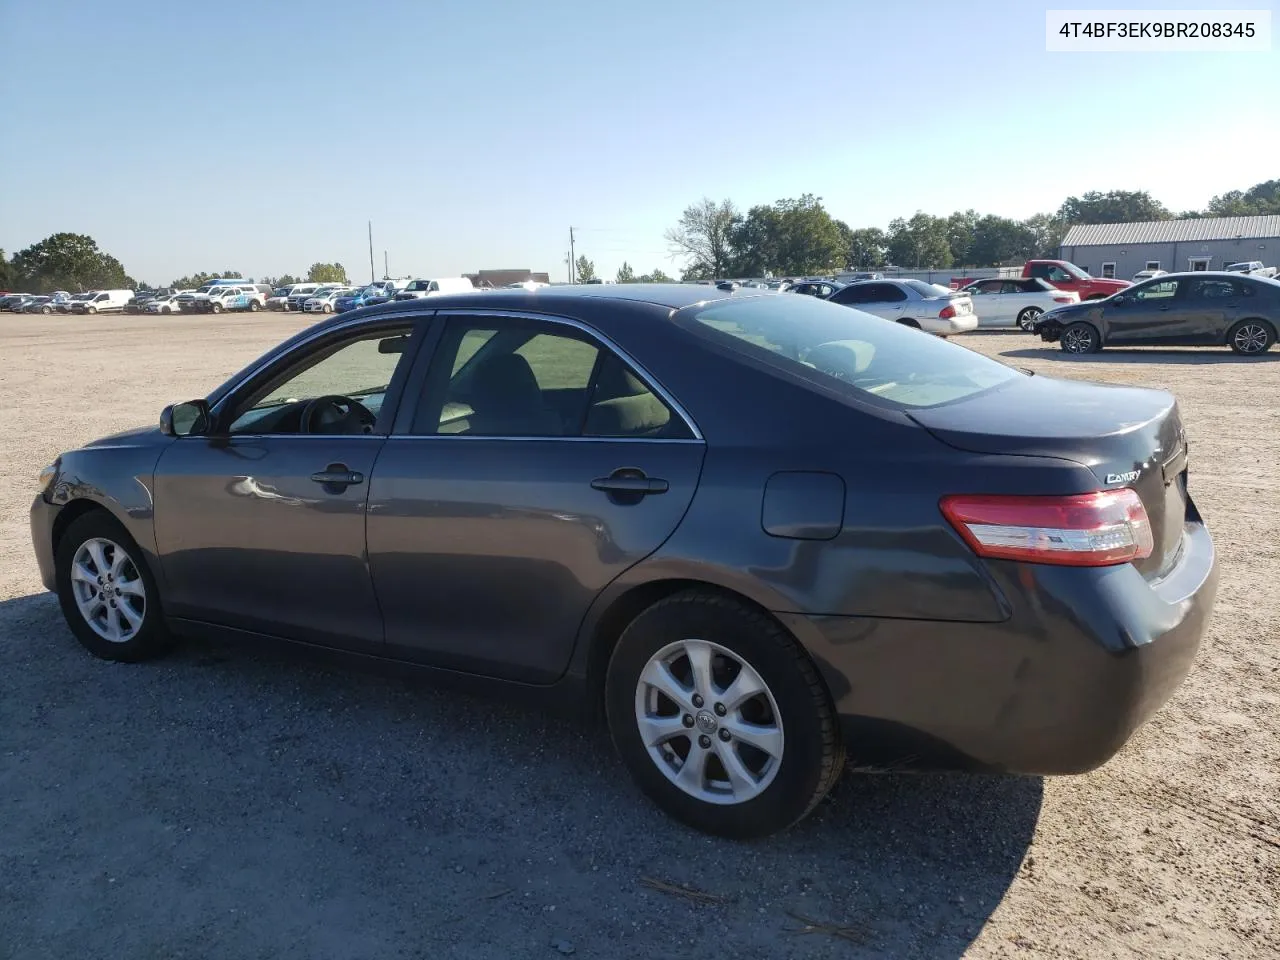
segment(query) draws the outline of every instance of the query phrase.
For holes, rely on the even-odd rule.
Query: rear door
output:
[[[1183,305],[1183,342],[1196,345],[1218,345],[1225,341],[1227,331],[1247,305],[1253,293],[1253,288],[1247,281],[1220,277],[1186,279],[1186,294]]]
[[[641,370],[592,331],[566,320],[450,312],[433,355],[414,372],[392,435],[378,461],[371,480],[367,533],[369,560],[391,654],[455,670],[535,683],[552,682],[566,669],[580,623],[593,599],[618,575],[657,549],[677,527],[697,487],[705,448],[694,426]]]
[[[858,282],[839,291],[830,298],[831,302],[854,307],[882,318],[896,321],[903,317],[907,299],[907,294],[894,284],[877,282]]]

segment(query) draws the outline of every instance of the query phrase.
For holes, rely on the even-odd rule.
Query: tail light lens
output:
[[[1068,297],[1052,297],[1053,301],[1057,303],[1061,303],[1066,304],[1074,302],[1072,298]]]
[[[956,310],[954,305],[949,305],[941,310],[938,316],[941,319],[949,319],[956,316]]]
[[[1143,559],[1151,555],[1154,545],[1149,519],[1140,498],[1134,490],[1127,488],[1070,496],[1025,496],[953,495],[942,498],[940,510],[978,556],[1071,566],[1108,566]]]

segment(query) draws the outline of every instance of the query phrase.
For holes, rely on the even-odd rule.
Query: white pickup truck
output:
[[[1245,274],[1270,278],[1275,278],[1277,274],[1277,268],[1264,266],[1261,261],[1248,261],[1230,264],[1225,267],[1226,272],[1239,272]]]

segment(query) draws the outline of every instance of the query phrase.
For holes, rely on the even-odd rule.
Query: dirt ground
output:
[[[1055,779],[851,774],[811,820],[769,841],[741,845],[698,837],[659,816],[631,786],[602,733],[513,706],[240,647],[187,644],[170,659],[135,667],[97,663],[77,646],[36,576],[26,519],[37,471],[65,448],[157,417],[164,403],[200,395],[305,322],[293,314],[198,318],[45,318],[0,314],[0,935],[0,958],[283,957],[884,957],[1275,958],[1280,948],[1280,350],[1246,362],[1224,350],[1111,351],[1073,359],[1020,333],[972,333],[961,342],[1043,374],[1170,388],[1181,400],[1190,443],[1190,488],[1215,538],[1223,570],[1218,605],[1193,673],[1171,701],[1106,767],[1086,776]],[[699,904],[684,884],[714,898]]]

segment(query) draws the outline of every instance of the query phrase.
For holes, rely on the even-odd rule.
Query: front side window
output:
[[[279,434],[320,433],[349,435],[371,432],[397,366],[408,356],[412,327],[407,325],[401,328],[386,329],[312,349],[266,383],[261,384],[235,406],[229,430],[233,434]],[[309,404],[321,397],[333,398],[333,402]]]
[[[920,336],[918,331],[818,299],[785,297],[743,301],[726,300],[687,307],[677,313],[677,320],[695,333],[791,375],[857,399],[899,409],[933,406],[958,400],[1001,386],[1024,374],[976,352],[938,338]]]
[[[686,438],[691,435],[683,421],[621,359],[586,334],[559,324],[527,321],[454,321],[449,325],[435,358],[412,425],[413,433],[481,437],[645,437],[657,439]]]
[[[1142,302],[1165,300],[1170,299],[1176,295],[1179,283],[1175,280],[1163,280],[1141,286],[1134,291],[1132,295],[1135,300]]]

